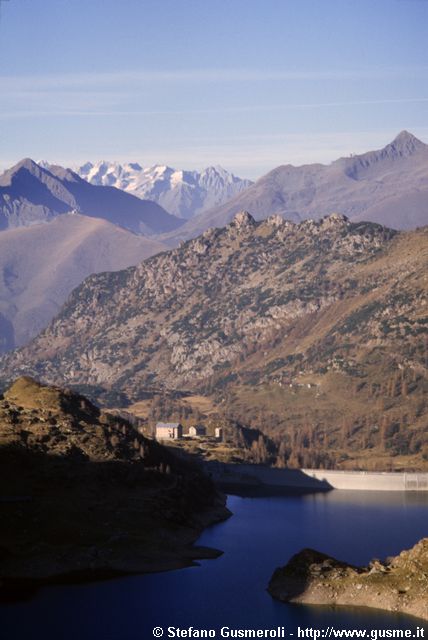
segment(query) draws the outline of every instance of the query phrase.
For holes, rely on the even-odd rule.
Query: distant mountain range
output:
[[[44,224],[5,230],[0,233],[0,353],[22,345],[40,332],[57,313],[71,291],[89,275],[97,272],[118,270],[138,263],[145,258],[162,251],[164,247],[155,240],[136,235],[104,220],[76,214],[62,214]]]
[[[273,214],[278,214],[289,220],[297,222],[308,218],[317,219],[335,212],[346,215],[353,221],[365,220],[379,223],[397,229],[410,229],[428,224],[428,146],[407,131],[403,131],[389,144],[380,150],[338,159],[329,165],[311,164],[296,167],[290,164],[277,167],[223,205],[214,207],[195,217],[165,238],[173,247],[181,240],[195,237],[209,227],[220,227],[230,222],[238,211],[246,209],[259,221]]]
[[[221,205],[240,193],[252,184],[251,181],[239,178],[219,166],[206,168],[203,172],[179,170],[167,166],[157,165],[145,168],[136,163],[123,164],[102,161],[95,163],[88,162],[75,169],[77,174],[92,184],[116,187],[141,198],[151,200],[158,203],[170,213],[181,218],[190,218],[210,208]]]
[[[150,235],[172,231],[182,224],[182,220],[168,213],[158,204],[147,200],[143,200],[116,188],[92,185],[69,169],[51,165],[48,169],[27,158],[20,162],[0,176],[0,230],[29,225],[50,220],[59,215],[73,210],[87,216],[101,218],[134,232]]]
[[[327,166],[319,164],[296,167],[289,165],[279,167],[245,189],[247,183],[218,168],[209,168],[201,173],[176,171],[167,167],[142,168],[138,165],[87,164],[79,169],[89,180],[104,184],[92,184],[69,169],[25,159],[0,176],[0,255],[0,352],[23,345],[49,322],[73,288],[91,273],[127,267],[214,226],[220,227],[232,220],[236,212],[245,206],[260,220],[274,212],[297,221],[309,217],[316,219],[333,211],[347,214],[353,222],[368,219],[395,228],[414,228],[428,223],[428,146],[407,132],[402,132],[385,149],[338,160]],[[160,205],[104,183],[113,182],[124,188],[176,203],[181,215],[190,215],[197,204],[204,206],[237,190],[242,190],[226,203],[215,207],[187,221],[171,215]],[[80,212],[77,217],[62,216],[71,211]],[[156,237],[160,242],[149,240],[140,234]]]
[[[145,169],[136,163],[122,164],[104,162],[83,164],[76,172],[57,166],[23,160],[0,176],[0,229],[26,225],[50,219],[59,214],[75,210],[83,214],[102,218],[135,232],[147,235],[160,235],[162,240],[170,246],[176,246],[180,241],[195,237],[210,227],[220,227],[230,222],[238,211],[249,210],[257,221],[275,213],[295,222],[310,218],[317,219],[335,212],[346,215],[353,221],[368,220],[397,229],[410,229],[428,224],[428,145],[404,130],[389,144],[382,149],[336,160],[329,165],[313,164],[300,166],[286,165],[278,167],[253,183],[239,178],[219,167],[210,167],[199,173],[195,171],[180,171],[160,165]]]

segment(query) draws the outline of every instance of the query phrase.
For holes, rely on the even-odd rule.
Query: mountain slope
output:
[[[372,223],[352,223],[337,214],[317,222],[307,221],[295,225],[277,216],[258,223],[243,211],[225,228],[210,231],[172,251],[156,256],[127,271],[91,276],[76,290],[48,328],[28,346],[2,359],[3,378],[26,372],[40,375],[44,380],[98,386],[124,391],[131,398],[138,399],[146,387],[190,389],[211,394],[229,414],[282,439],[296,451],[312,442],[312,452],[364,450],[371,444],[381,448],[387,440],[398,452],[421,454],[428,441],[426,399],[427,382],[426,303],[426,265],[428,253],[428,228],[401,234]]]
[[[288,165],[278,167],[260,179],[246,190],[223,205],[204,212],[187,223],[167,238],[172,246],[180,240],[196,236],[209,227],[220,227],[229,222],[238,211],[245,209],[250,210],[256,219],[263,219],[272,214],[279,214],[294,222],[310,218],[316,219],[334,212],[343,214],[356,221],[363,220],[375,222],[399,229],[410,229],[428,224],[428,146],[404,130],[392,142],[382,149],[351,157],[339,159],[329,165],[315,164],[296,167]]]
[[[2,488],[2,525],[0,529],[0,598],[10,585],[29,587],[28,581],[59,580],[69,573],[87,579],[98,579],[119,573],[161,570],[189,565],[195,557],[217,556],[219,553],[190,547],[203,527],[230,515],[212,483],[197,467],[176,457],[164,447],[144,437],[122,418],[102,412],[84,397],[60,388],[43,386],[28,377],[16,380],[0,399],[0,480]]]
[[[145,169],[136,163],[121,164],[102,161],[94,164],[89,162],[77,168],[76,172],[83,178],[92,184],[113,186],[126,191],[138,197],[151,200],[159,204],[172,214],[182,218],[189,218],[210,208],[222,204],[251,185],[251,181],[239,178],[228,172],[221,167],[209,167],[201,172],[177,170],[167,166],[156,165]]]
[[[98,218],[92,218],[76,214],[63,214],[46,223],[2,231],[0,235],[0,352],[25,344],[45,327],[58,311],[74,287],[81,283],[88,275],[102,271],[113,271],[133,265],[165,248],[160,243],[142,236],[138,236]]]
[[[142,200],[113,187],[104,187],[91,185],[70,170],[50,165],[49,170],[26,158],[0,176],[0,230],[13,227],[26,226],[51,219],[56,216],[73,210],[88,216],[101,218],[137,233],[151,234],[172,231],[183,223],[177,218],[169,214],[157,204],[150,201]]]

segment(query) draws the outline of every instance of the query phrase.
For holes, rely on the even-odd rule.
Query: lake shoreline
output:
[[[56,562],[54,558],[59,551],[53,547],[47,548],[44,558],[33,559],[29,564],[25,575],[19,574],[0,575],[0,603],[10,603],[29,599],[42,587],[48,586],[82,584],[109,580],[127,576],[170,571],[198,565],[198,560],[215,559],[223,554],[222,550],[194,544],[205,529],[228,519],[233,515],[224,504],[203,511],[195,515],[195,522],[189,527],[174,531],[173,538],[168,531],[168,552],[164,549],[149,549],[136,539],[131,546],[129,539],[125,539],[116,549],[108,564],[102,560],[98,563],[96,558],[88,559],[87,553],[76,548],[68,550],[69,555],[60,562]],[[165,537],[165,531],[158,531],[159,537]],[[44,569],[39,565],[44,565]]]
[[[389,558],[385,561],[372,560],[368,566],[362,567],[343,562],[323,553],[307,548],[294,555],[285,566],[275,570],[268,585],[268,591],[273,598],[282,602],[312,605],[345,606],[364,607],[409,615],[428,621],[428,538],[424,538],[411,548]]]
[[[282,565],[303,547],[318,548],[331,555],[361,566],[368,563],[371,558],[398,554],[400,549],[409,548],[426,534],[426,512],[428,500],[424,494],[368,494],[332,491],[297,497],[244,498],[228,495],[227,506],[234,516],[219,524],[207,527],[195,544],[223,550],[223,555],[214,562],[202,561],[199,567],[171,570],[173,564],[145,568],[158,570],[135,576],[130,570],[126,575],[100,576],[102,582],[83,583],[79,575],[77,584],[41,587],[36,594],[20,592],[20,601],[0,605],[3,629],[10,629],[14,638],[24,640],[39,630],[40,636],[65,640],[90,640],[101,637],[121,638],[129,640],[152,637],[153,628],[159,626],[165,629],[170,625],[182,628],[214,629],[224,624],[233,628],[273,628],[284,626],[291,631],[298,625],[303,628],[326,629],[328,625],[338,628],[387,628],[408,629],[418,624],[416,619],[379,610],[344,606],[285,606],[273,600],[265,589],[274,568]],[[186,557],[186,565],[195,564],[199,559]]]

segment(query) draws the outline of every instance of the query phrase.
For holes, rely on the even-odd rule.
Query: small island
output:
[[[412,548],[384,561],[372,560],[367,567],[358,567],[337,560],[327,555],[311,549],[305,549],[294,555],[286,565],[275,570],[269,583],[268,590],[272,597],[283,602],[323,605],[361,606],[408,614],[428,620],[428,538],[424,538]]]

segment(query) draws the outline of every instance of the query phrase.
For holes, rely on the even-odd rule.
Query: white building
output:
[[[215,430],[215,438],[219,440],[222,440],[223,438],[223,429],[220,427],[216,427]]]
[[[183,426],[179,423],[169,423],[157,422],[155,429],[155,434],[156,440],[171,440],[180,439],[183,435]]]
[[[198,437],[205,436],[206,434],[206,428],[203,426],[191,426],[188,431],[188,435],[192,437]]]

